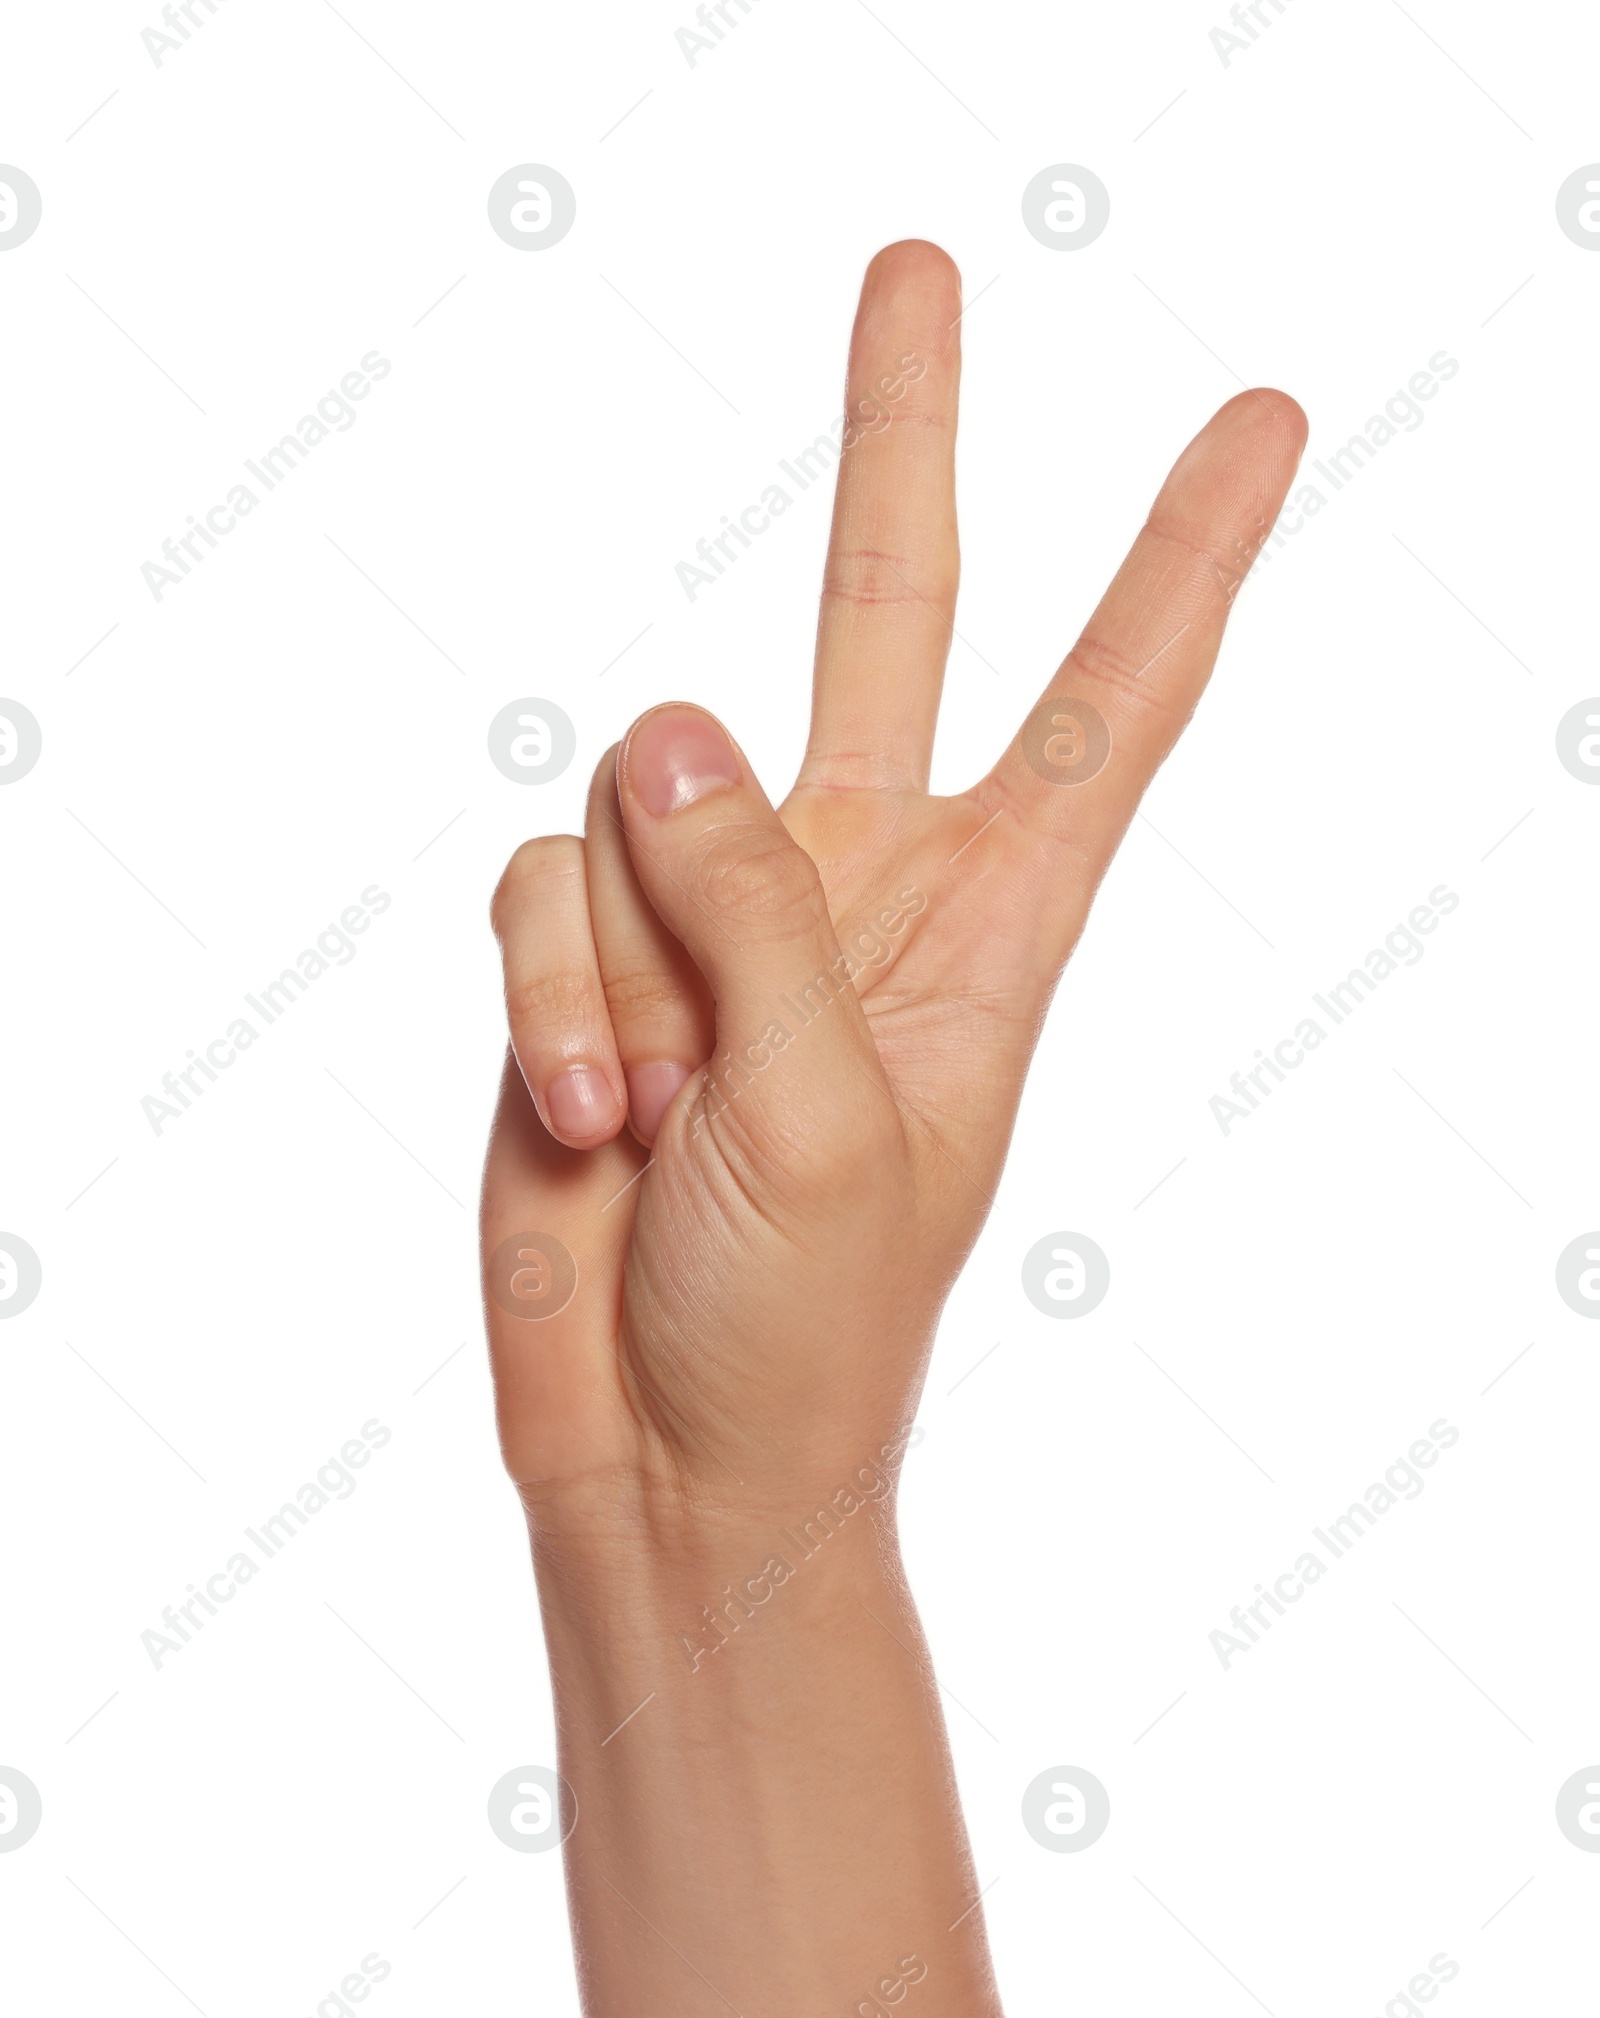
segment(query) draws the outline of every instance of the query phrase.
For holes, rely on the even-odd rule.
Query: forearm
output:
[[[566,1849],[569,1892],[586,2007],[592,2018],[688,2018],[724,2010],[798,2018],[905,2012],[909,2018],[983,2018],[998,2011],[936,1688],[884,1508],[868,1501],[828,1529],[813,1498],[784,1516],[693,1525],[586,1523],[582,1536],[536,1530],[536,1557],[561,1740],[561,1771],[577,1801]]]

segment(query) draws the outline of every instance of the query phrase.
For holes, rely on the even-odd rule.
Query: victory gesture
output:
[[[776,810],[728,732],[697,707],[670,703],[645,714],[595,772],[584,836],[529,840],[511,859],[495,899],[512,1039],[483,1191],[486,1298],[504,1452],[532,1519],[577,1821],[568,1849],[591,2010],[631,2017],[718,2008],[704,1981],[740,2010],[844,2010],[876,1976],[912,1982],[923,2018],[996,2010],[920,1641],[893,1550],[893,1479],[942,1304],[989,1206],[1050,994],[1139,799],[1201,698],[1241,576],[1278,513],[1306,437],[1301,410],[1282,393],[1252,390],[1229,402],[1183,452],[1087,627],[990,773],[955,798],[926,790],[959,572],[954,483],[961,301],[956,270],[937,247],[910,241],[881,252],[867,272],[851,345],[843,452],[822,598],[810,738],[794,789]],[[859,1815],[815,1814],[803,1762],[785,1762],[785,1698],[837,1685],[836,1665],[858,1707],[829,1737],[858,1786]],[[825,1507],[837,1523],[808,1553],[806,1521]],[[809,1863],[827,1858],[826,1906]]]

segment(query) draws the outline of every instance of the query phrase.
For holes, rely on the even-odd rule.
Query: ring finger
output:
[[[604,755],[592,781],[586,824],[588,886],[593,935],[606,1001],[627,1088],[630,1126],[640,1141],[652,1146],[666,1110],[684,1083],[711,1057],[714,1044],[714,1009],[703,976],[680,941],[667,929],[642,890],[628,850],[616,785],[616,749]]]

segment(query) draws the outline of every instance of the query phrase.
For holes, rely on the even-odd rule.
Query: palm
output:
[[[913,887],[927,902],[880,959],[867,958],[857,982],[886,1077],[908,1118],[914,1148],[957,1179],[954,1204],[980,1205],[996,1174],[1042,1006],[1067,949],[1059,943],[1063,926],[1075,938],[1082,908],[1076,889],[1056,885],[1049,931],[1032,912],[1017,858],[1036,848],[995,798],[979,788],[957,796],[800,788],[781,807],[783,822],[818,866],[842,946],[856,925],[877,915],[886,898]]]

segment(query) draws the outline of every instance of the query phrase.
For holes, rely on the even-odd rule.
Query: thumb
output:
[[[618,753],[618,791],[630,853],[649,901],[699,965],[716,999],[719,1057],[711,1068],[763,1070],[773,1054],[804,1034],[805,1081],[821,1073],[859,1084],[862,1065],[882,1083],[853,979],[854,963],[839,949],[817,868],[784,827],[746,762],[716,718],[693,706],[670,703],[639,718]]]

